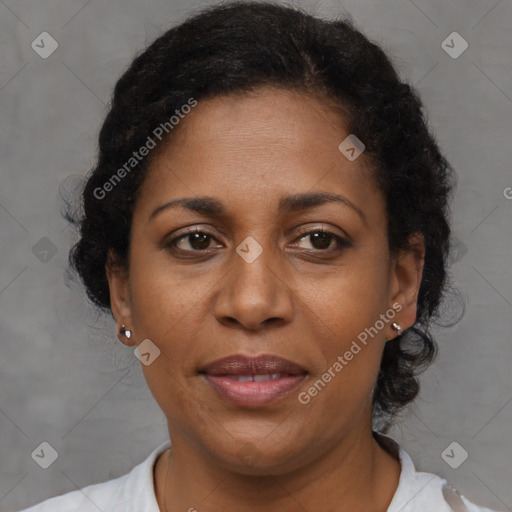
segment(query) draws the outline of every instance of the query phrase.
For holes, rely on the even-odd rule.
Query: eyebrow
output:
[[[363,211],[359,207],[343,196],[334,193],[322,192],[310,192],[308,193],[301,193],[283,197],[279,200],[278,215],[293,213],[302,211],[333,202],[340,203],[356,212],[366,224],[366,218]],[[181,207],[205,216],[218,217],[227,215],[226,211],[221,202],[214,197],[206,196],[194,197],[174,199],[159,206],[150,214],[149,221],[163,211],[175,207]]]

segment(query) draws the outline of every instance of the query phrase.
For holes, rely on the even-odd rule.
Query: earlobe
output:
[[[118,263],[118,260],[111,251],[109,253],[105,267],[105,270],[109,286],[111,309],[117,324],[117,335],[120,341],[128,345],[133,345],[129,341],[133,332],[131,328],[133,324],[132,320],[131,295],[128,277],[128,273],[124,267]]]

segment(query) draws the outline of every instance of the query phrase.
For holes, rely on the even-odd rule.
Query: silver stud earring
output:
[[[119,331],[121,333],[119,334],[124,334],[124,336],[128,339],[130,339],[132,335],[132,334],[131,330],[126,329],[124,325],[122,325]]]
[[[401,335],[403,331],[399,323],[393,322],[392,324],[392,328],[396,330],[399,337]]]

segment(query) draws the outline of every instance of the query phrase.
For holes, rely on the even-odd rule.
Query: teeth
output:
[[[272,374],[268,374],[249,376],[251,375],[237,376],[233,377],[239,382],[251,382],[249,381],[261,382],[273,380],[280,378],[281,374],[279,373],[276,373]]]
[[[237,381],[242,382],[248,382],[253,380],[252,376],[237,376],[236,379]]]
[[[271,375],[265,374],[267,375],[255,375],[254,377],[254,381],[257,382],[262,382],[271,380]]]
[[[254,377],[254,381],[266,381],[278,379],[280,377],[280,373],[274,373],[276,374],[264,375],[255,375]]]

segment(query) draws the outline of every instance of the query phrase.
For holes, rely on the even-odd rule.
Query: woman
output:
[[[468,501],[436,475],[416,472],[411,458],[385,434],[400,410],[415,398],[419,389],[417,374],[433,360],[437,347],[428,329],[444,291],[450,230],[446,219],[454,174],[426,126],[417,92],[401,81],[386,55],[346,21],[323,21],[291,8],[266,3],[238,2],[210,8],[165,33],[137,57],[115,86],[113,101],[99,137],[99,158],[83,192],[83,215],[78,221],[81,237],[69,256],[94,304],[114,315],[120,341],[134,348],[152,394],[168,420],[169,439],[127,475],[46,501],[27,511],[248,511],[490,511]]]

